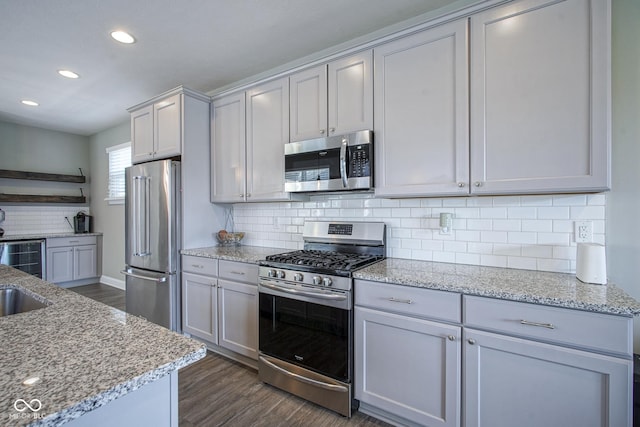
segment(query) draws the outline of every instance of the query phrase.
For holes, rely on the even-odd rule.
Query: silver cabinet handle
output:
[[[482,182],[478,181],[477,181],[473,184],[477,187],[478,187],[482,186]]]
[[[323,129],[322,130],[321,128],[320,133],[322,136],[325,132],[325,130]]]
[[[473,339],[471,338],[466,341],[471,345],[473,345],[477,342]]]
[[[456,339],[457,338],[453,335],[449,335],[448,338],[450,341],[455,341]]]
[[[540,327],[551,329],[555,329],[555,325],[554,325],[550,323],[542,323],[529,321],[522,319],[521,318],[520,323],[520,324],[524,325]]]
[[[335,133],[335,128],[330,128],[330,132],[333,133]]]
[[[245,275],[245,272],[237,271],[230,271],[231,274],[240,275]]]
[[[456,185],[461,188],[465,187],[466,184],[464,182],[460,182]]]
[[[203,265],[193,264],[191,264],[192,267],[200,269],[203,269],[204,267]]]
[[[390,297],[389,299],[388,297],[388,301],[393,302],[409,304],[413,304],[414,302],[413,300],[409,299],[398,299],[394,297]]]

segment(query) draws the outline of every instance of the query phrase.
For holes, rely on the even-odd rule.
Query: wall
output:
[[[87,204],[61,204],[5,203],[0,206],[6,213],[6,221],[1,224],[6,236],[35,233],[52,233],[73,231],[73,227],[64,219],[68,217],[72,224],[72,217],[81,209],[89,214],[91,175],[91,165],[89,159],[88,137],[0,121],[0,169],[79,175],[81,168],[88,181],[83,184],[25,180],[0,179],[0,193],[15,194],[66,195],[80,196],[79,187],[87,198]]]
[[[640,206],[640,122],[639,118],[640,106],[640,48],[637,42],[640,38],[640,2],[636,0],[613,0],[612,66],[612,87],[613,91],[612,120],[612,160],[613,164],[612,189],[608,197],[607,210],[607,253],[609,278],[636,299],[640,300]],[[636,317],[635,322],[634,352],[640,353],[640,318]]]
[[[313,196],[309,201],[265,204],[234,204],[235,230],[248,232],[244,239],[246,244],[294,249],[302,248],[302,226],[305,220],[336,220],[381,221],[387,224],[387,255],[391,257],[559,272],[575,272],[576,247],[573,241],[573,222],[578,219],[594,221],[594,241],[604,243],[606,196],[602,194],[582,195],[435,198],[411,199],[376,199],[369,195]],[[452,234],[441,234],[439,228],[439,215],[442,211],[454,214]]]
[[[124,266],[125,259],[124,204],[110,204],[106,201],[108,184],[108,156],[106,152],[107,147],[121,144],[130,141],[130,124],[129,121],[101,132],[90,137],[90,157],[93,174],[91,189],[94,196],[91,206],[91,210],[94,217],[94,230],[103,232],[103,261],[101,282],[109,284],[124,289],[124,278],[120,272]]]

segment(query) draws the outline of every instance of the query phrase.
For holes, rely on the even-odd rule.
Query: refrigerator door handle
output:
[[[125,275],[144,280],[156,281],[157,282],[162,283],[167,281],[167,277],[166,276],[160,277],[152,277],[133,273],[127,270],[121,270],[121,273]]]
[[[150,244],[149,215],[149,177],[145,176],[134,176],[132,188],[133,194],[133,212],[132,231],[134,238],[133,256],[151,256],[149,249]]]

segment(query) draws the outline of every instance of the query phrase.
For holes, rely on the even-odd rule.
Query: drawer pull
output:
[[[449,335],[448,338],[450,341],[455,341],[456,339],[457,338],[453,335]]]
[[[389,299],[388,297],[388,301],[393,302],[409,304],[413,304],[414,302],[413,300],[409,299],[398,299],[394,297],[390,297]]]
[[[472,338],[470,338],[469,340],[468,338],[468,343],[471,345],[473,345],[477,342]]]
[[[195,268],[199,268],[201,269],[205,267],[202,265],[194,264],[190,265]]]
[[[239,271],[230,271],[231,274],[241,275],[245,275],[245,272]]]
[[[520,323],[520,324],[524,325],[540,327],[551,329],[555,329],[554,325],[550,323],[545,323],[533,322],[522,319],[521,318]]]

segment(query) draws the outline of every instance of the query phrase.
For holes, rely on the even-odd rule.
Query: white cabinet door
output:
[[[256,360],[258,359],[258,296],[257,285],[241,283],[219,279],[219,293],[218,297],[219,311],[219,345],[235,352]]]
[[[506,4],[471,16],[471,181],[473,193],[523,193],[606,190],[609,186],[610,144],[608,126],[609,97],[610,3],[605,0],[524,0]]]
[[[214,344],[218,344],[217,321],[217,279],[209,277],[183,272],[182,277],[182,325],[183,331],[206,340]]]
[[[46,280],[53,283],[59,283],[73,280],[74,267],[74,252],[73,247],[55,247],[46,249]]]
[[[97,276],[97,245],[83,245],[74,247],[73,258],[73,280],[77,280],[89,278]]]
[[[360,307],[355,307],[355,360],[356,374],[355,395],[360,401],[420,425],[431,426],[460,426],[460,414],[461,327],[442,324]]]
[[[290,141],[299,141],[323,137],[327,135],[327,66],[323,65],[299,72],[290,76]]]
[[[132,149],[132,162],[135,163],[142,162],[153,158],[154,145],[153,128],[153,106],[150,105],[141,109],[131,113],[131,127]]]
[[[154,158],[165,158],[181,154],[182,132],[182,94],[177,94],[154,104],[154,131],[155,143]]]
[[[213,102],[212,114],[211,165],[211,202],[237,202],[244,201],[246,192],[245,151],[246,138],[245,129],[245,92],[226,96]]]
[[[247,109],[247,149],[246,153],[247,161],[247,201],[287,200],[289,196],[284,191],[284,144],[289,142],[289,87],[288,78],[283,78],[260,85],[249,90],[246,95]]]
[[[469,427],[513,427],[555,427],[578,426],[585,427],[630,426],[632,408],[631,395],[632,361],[510,337],[464,328],[464,426]]]
[[[375,159],[376,164],[375,185],[376,195],[387,197],[434,195],[468,195],[469,165],[467,20],[457,20],[381,46],[374,49]]]
[[[339,135],[357,131],[373,129],[373,83],[372,50],[328,63],[328,136]]]

